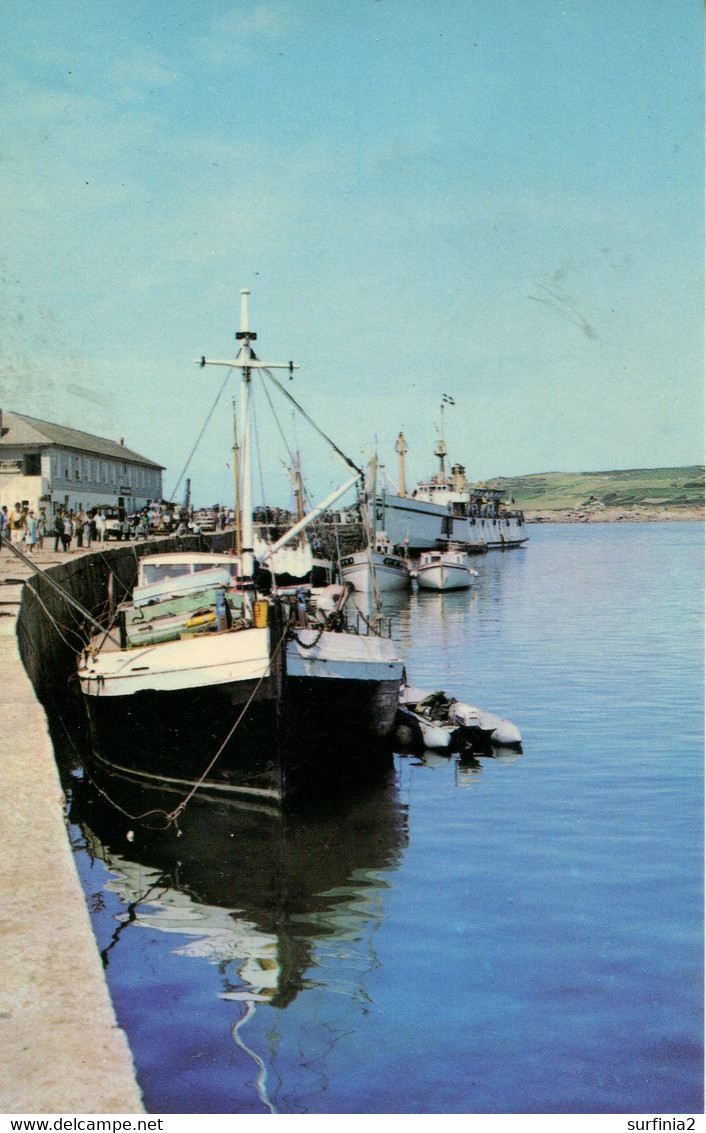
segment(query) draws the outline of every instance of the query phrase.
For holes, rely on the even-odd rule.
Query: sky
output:
[[[395,438],[406,434],[408,484],[433,471],[443,393],[454,397],[443,418],[447,449],[473,482],[528,473],[675,466],[703,461],[703,12],[697,0],[330,0],[5,0],[0,10],[1,196],[0,407],[113,438],[165,466],[164,493],[170,496],[201,433],[188,469],[195,503],[232,502],[232,382],[212,409],[226,372],[194,365],[197,356],[233,357],[242,288],[250,289],[250,320],[261,359],[300,365],[288,388],[327,434],[359,464],[376,452],[396,479]],[[276,422],[265,424],[267,397],[257,390],[259,440],[253,502],[290,502],[281,432],[300,450],[309,488],[319,498],[347,479],[346,470],[279,398]]]

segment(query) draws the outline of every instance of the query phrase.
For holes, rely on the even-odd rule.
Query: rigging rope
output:
[[[25,584],[39,603],[48,619],[53,625],[58,635],[73,653],[77,647],[70,643],[61,631],[62,629],[73,635],[80,641],[82,650],[86,646],[87,640],[85,636],[77,630],[58,621],[52,614],[40,596],[37,590],[32,584],[33,580],[29,579]],[[27,628],[26,624],[23,619],[23,628]]]
[[[271,411],[291,463],[295,460],[284,432],[281,425],[265,382],[264,379],[261,383]]]
[[[362,477],[363,473],[361,469],[324,433],[303,408],[289,392],[274,376],[269,370],[263,368],[261,372],[265,375],[296,408],[314,429],[349,467]]]
[[[189,456],[169,499],[173,501],[191,461],[216,408],[232,372],[232,366],[227,371],[225,377],[211,409],[193,447]]]
[[[33,562],[31,557],[27,556],[4,535],[0,535],[0,546],[5,545],[11,552],[28,566],[36,574],[45,579],[47,584],[64,599],[66,603],[81,614],[83,618],[103,632],[104,628],[73,596],[54,580],[49,572],[40,568]]]

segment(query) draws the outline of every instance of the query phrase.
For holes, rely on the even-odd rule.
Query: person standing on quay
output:
[[[5,504],[0,511],[0,536],[4,537],[7,541],[10,541],[10,518],[9,518],[7,506]]]
[[[73,521],[70,513],[65,513],[63,520],[63,531],[62,540],[64,552],[68,552],[70,549],[73,532]]]
[[[30,510],[26,518],[25,531],[25,540],[28,554],[33,554],[37,541],[37,521],[33,510]]]
[[[54,551],[59,552],[59,542],[63,540],[63,519],[62,514],[59,510],[54,519],[53,527],[54,541]]]
[[[21,512],[19,503],[17,503],[10,515],[10,538],[13,543],[21,542],[22,535],[23,519]]]

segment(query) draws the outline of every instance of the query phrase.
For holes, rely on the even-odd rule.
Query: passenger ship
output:
[[[404,456],[407,450],[403,433],[399,434],[396,449],[400,458],[400,486],[397,492],[378,488],[376,495],[376,528],[384,530],[392,545],[407,547],[411,550],[428,550],[448,541],[464,545],[470,553],[495,549],[506,549],[522,546],[528,540],[523,513],[509,510],[503,505],[504,491],[485,487],[472,487],[468,482],[463,465],[454,463],[449,474],[446,470],[446,450],[443,434],[434,453],[440,460],[440,469],[437,475],[420,482],[410,496],[405,491]],[[368,493],[364,505],[370,522],[372,493]]]

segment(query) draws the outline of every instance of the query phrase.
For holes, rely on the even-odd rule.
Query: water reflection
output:
[[[498,748],[488,752],[477,753],[469,749],[452,753],[427,749],[410,753],[405,751],[401,753],[401,758],[407,762],[410,767],[424,767],[432,771],[452,769],[454,784],[462,787],[481,776],[485,763],[490,762],[497,764],[511,764],[522,758],[522,752]]]
[[[375,967],[371,936],[382,917],[382,899],[390,884],[385,875],[396,869],[408,840],[406,807],[401,804],[393,775],[383,785],[303,810],[264,812],[194,799],[179,819],[179,830],[158,831],[135,824],[85,778],[75,781],[69,819],[80,828],[88,855],[103,862],[110,875],[98,902],[108,893],[118,899],[120,908],[113,933],[102,954],[108,968],[127,933],[146,929],[175,937],[172,955],[197,959],[218,967],[218,999],[242,1004],[242,1011],[232,1028],[233,1042],[257,1064],[257,1097],[274,1112],[267,1090],[267,1068],[253,1041],[242,1034],[259,1004],[284,1009],[301,993],[322,983],[317,951],[326,951],[326,981],[341,979],[346,994],[359,999],[365,997],[363,986],[350,986],[356,971],[349,954],[359,945]],[[155,798],[122,786],[119,804],[132,815],[155,806]],[[365,978],[365,964],[357,975]]]

